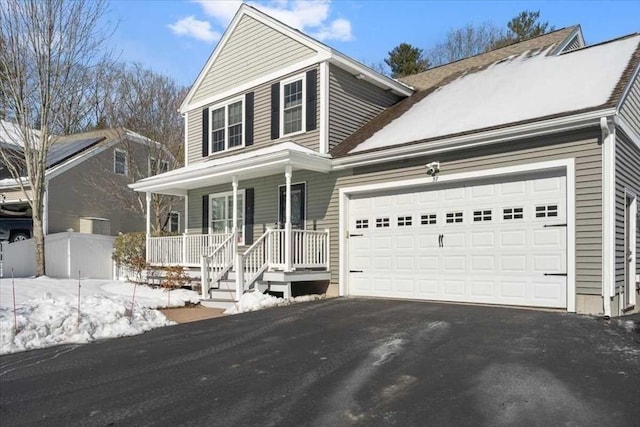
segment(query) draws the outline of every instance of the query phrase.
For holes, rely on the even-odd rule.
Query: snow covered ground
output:
[[[78,320],[78,280],[63,280],[41,277],[33,279],[15,279],[16,314],[14,319],[12,281],[6,278],[0,279],[0,354],[10,353],[68,343],[87,343],[95,340],[139,334],[151,329],[172,324],[155,308],[171,306],[183,306],[188,302],[197,303],[199,299],[197,292],[186,290],[174,290],[169,293],[163,289],[157,289],[144,286],[136,286],[132,311],[132,302],[134,285],[130,283],[99,280],[83,280],[80,284],[80,316]],[[13,320],[17,319],[17,334]]]
[[[325,298],[323,295],[307,295],[286,299],[280,298],[257,292],[247,292],[242,296],[238,302],[224,312],[226,314],[235,314],[259,310],[266,308],[273,307],[290,305],[295,303],[312,301]]]

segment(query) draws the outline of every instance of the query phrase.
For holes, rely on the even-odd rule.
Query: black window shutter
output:
[[[209,232],[209,195],[203,195],[202,198],[202,234],[208,234]]]
[[[254,131],[254,93],[252,92],[245,95],[245,146],[253,145]]]
[[[210,109],[206,108],[202,110],[202,156],[206,158],[209,154],[209,114],[209,110]]]
[[[316,130],[317,126],[317,70],[313,69],[308,71],[306,74],[306,131]]]
[[[279,139],[280,113],[280,107],[279,103],[280,99],[280,83],[276,83],[271,86],[271,139]]]
[[[245,191],[245,210],[244,214],[245,222],[245,244],[249,245],[253,244],[254,218],[254,188],[246,188]]]

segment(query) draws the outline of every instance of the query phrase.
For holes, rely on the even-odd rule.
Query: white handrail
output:
[[[271,255],[270,246],[269,242],[274,231],[269,228],[265,233],[248,248],[240,257],[239,267],[240,269],[239,280],[244,290],[248,289],[269,266]]]
[[[236,234],[232,233],[209,255],[203,255],[201,263],[201,282],[202,298],[209,298],[210,283],[215,283],[219,281],[225,273],[227,273],[233,266],[237,243]]]
[[[329,230],[322,231],[304,230],[292,230],[292,266],[295,268],[329,268]]]

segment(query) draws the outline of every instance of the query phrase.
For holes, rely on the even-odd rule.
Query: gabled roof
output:
[[[466,135],[581,113],[615,107],[628,84],[640,57],[640,35],[635,34],[612,41],[555,55],[553,46],[532,49],[480,67],[468,69],[449,76],[437,84],[419,92],[386,110],[332,150],[331,154],[336,157]]]
[[[85,132],[66,136],[58,137],[47,153],[47,170],[46,175],[49,179],[90,158],[110,147],[125,139],[145,145],[158,145],[159,143],[154,141],[134,132],[124,128],[119,128],[115,129],[103,129]],[[3,179],[0,183],[0,187],[14,187],[19,184],[13,179]],[[22,150],[18,145],[13,144],[14,150]]]
[[[373,84],[390,90],[399,95],[408,96],[414,91],[404,83],[393,79],[375,71],[370,68],[301,32],[266,14],[253,7],[243,3],[229,25],[187,94],[180,107],[180,112],[183,113],[196,107],[190,107],[195,94],[200,88],[202,83],[215,62],[219,54],[221,53],[243,17],[248,16],[266,25],[311,49],[317,53],[315,59],[317,63],[325,61],[329,61],[339,67],[344,69],[369,81]],[[197,102],[198,106],[203,102]]]

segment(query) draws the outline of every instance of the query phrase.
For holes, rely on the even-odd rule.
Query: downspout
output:
[[[603,256],[602,283],[603,309],[605,318],[610,318],[611,314],[611,300],[615,291],[615,232],[614,228],[615,208],[615,125],[606,116],[600,118],[600,125],[602,136],[602,231],[602,258]]]

